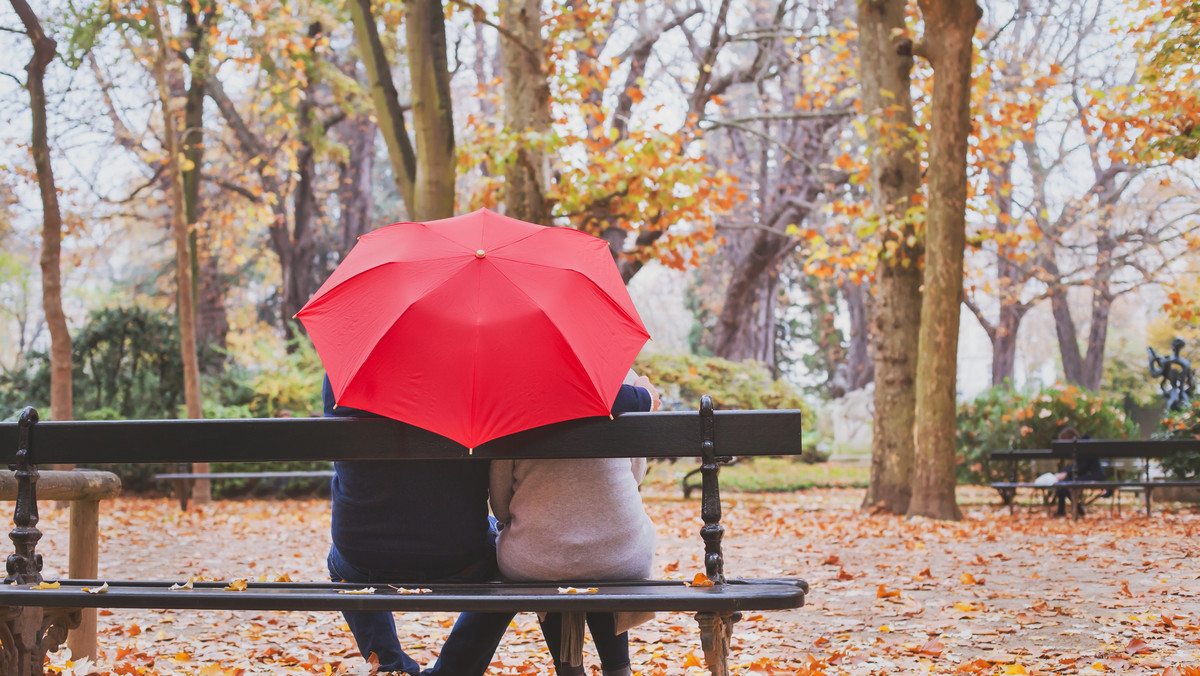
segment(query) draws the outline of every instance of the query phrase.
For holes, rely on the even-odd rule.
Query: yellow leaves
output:
[[[696,573],[692,581],[686,584],[689,586],[713,586],[714,582],[707,577],[705,573]]]
[[[339,590],[338,593],[341,594],[374,594],[376,590],[374,587],[369,587],[365,588],[351,590]]]
[[[174,584],[168,589],[173,591],[176,590],[190,590],[194,588],[194,578],[189,578],[187,582],[182,584]]]
[[[107,592],[109,588],[108,582],[104,582],[101,587],[84,587],[83,590],[84,592],[92,594],[102,594]]]
[[[1021,663],[1004,664],[1002,673],[1008,675],[1028,674],[1029,673]]]
[[[232,591],[237,592],[247,590],[247,581],[242,578],[237,578],[224,588],[225,591]]]
[[[985,580],[975,578],[971,573],[962,573],[959,577],[960,582],[965,585],[980,585],[984,584]]]
[[[593,594],[598,593],[599,589],[594,587],[588,588],[564,587],[558,587],[558,594]]]
[[[32,587],[32,589],[56,589],[60,588],[60,583],[56,582],[50,582],[42,581],[37,585]]]

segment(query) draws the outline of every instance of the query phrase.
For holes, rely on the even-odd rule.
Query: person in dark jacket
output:
[[[485,581],[497,577],[494,526],[488,512],[489,463],[442,460],[409,460],[401,461],[336,461],[332,483],[332,542],[327,562],[331,580],[364,584],[413,584]],[[401,672],[414,676],[482,676],[514,614],[461,612],[433,667],[425,672],[401,647],[391,612],[343,612],[363,658],[375,654],[380,672]],[[651,410],[655,389],[623,385],[611,409],[614,413]],[[365,411],[335,405],[331,384],[326,377],[323,392],[325,417],[378,417]]]
[[[1104,481],[1107,477],[1106,471],[1097,458],[1080,458],[1055,475],[1058,481]],[[1066,516],[1065,504],[1070,497],[1070,491],[1066,488],[1059,487],[1054,494],[1057,502],[1056,516]],[[1060,433],[1057,439],[1064,440],[1088,439],[1088,436],[1080,437],[1079,432],[1072,427],[1066,427]],[[1081,514],[1083,513],[1083,505],[1075,505],[1077,511]]]

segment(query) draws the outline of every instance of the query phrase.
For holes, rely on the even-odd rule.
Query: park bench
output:
[[[1015,511],[1015,494],[1018,489],[1030,489],[1041,494],[1045,503],[1049,506],[1054,492],[1063,488],[1069,490],[1076,519],[1080,514],[1082,506],[1102,495],[1118,495],[1122,491],[1138,491],[1144,494],[1146,515],[1151,516],[1152,492],[1158,488],[1200,487],[1200,480],[1172,480],[1151,475],[1151,463],[1179,452],[1200,453],[1200,440],[1101,440],[1081,439],[1053,441],[1050,449],[1011,449],[990,452],[990,460],[1008,462],[1007,480],[990,484],[1000,495],[1004,503]],[[1063,463],[1075,463],[1084,459],[1094,459],[1110,465],[1110,479],[1102,481],[1061,481],[1055,484],[1043,485],[1017,480],[1017,464],[1024,461],[1051,460]],[[1135,476],[1121,476],[1121,472],[1111,463],[1116,460],[1128,460],[1141,461]]]
[[[19,484],[12,539],[16,550],[8,559],[8,584],[0,585],[0,674],[15,676],[41,675],[45,653],[56,650],[87,608],[185,609],[251,611],[544,612],[567,611],[592,612],[647,611],[695,613],[708,670],[715,676],[726,676],[732,626],[744,612],[803,607],[808,586],[802,579],[736,579],[725,576],[718,474],[720,465],[734,455],[793,455],[801,453],[800,411],[715,411],[706,396],[698,413],[681,411],[626,414],[561,422],[497,439],[472,449],[413,426],[382,418],[305,418],[279,419],[38,422],[36,411],[26,408],[18,423],[0,423],[0,448],[16,449],[14,468]],[[478,462],[499,458],[632,457],[701,459],[704,481],[700,510],[705,574],[711,585],[691,584],[688,580],[572,581],[572,586],[590,593],[562,594],[557,583],[430,584],[428,593],[403,593],[393,588],[349,594],[362,586],[327,582],[249,582],[242,591],[227,591],[228,582],[196,582],[191,589],[170,589],[184,580],[120,579],[119,573],[102,579],[62,579],[51,589],[42,584],[41,555],[37,553],[37,464],[97,462],[126,463],[431,459]],[[100,587],[106,583],[105,593],[88,593]]]

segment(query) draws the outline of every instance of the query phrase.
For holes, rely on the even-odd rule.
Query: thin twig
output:
[[[449,0],[454,4],[471,12],[472,18],[476,21],[489,26],[495,29],[505,38],[531,55],[536,57],[540,57],[533,48],[526,44],[517,36],[507,29],[496,23],[489,20],[486,15],[486,10],[477,4],[466,0]]]

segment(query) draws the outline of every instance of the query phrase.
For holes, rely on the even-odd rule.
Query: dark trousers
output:
[[[587,613],[586,618],[587,624],[604,670],[615,670],[627,667],[630,663],[627,633],[615,634],[615,616],[611,613]],[[562,619],[561,613],[548,613],[541,623],[541,629],[551,654],[556,672],[560,675],[570,672],[570,667],[562,659],[561,651]]]
[[[434,666],[423,672],[415,661],[402,650],[397,634],[394,617],[391,612],[342,612],[364,659],[375,653],[381,672],[396,671],[415,676],[422,674],[429,676],[483,676],[499,643],[516,613],[461,613],[449,635]],[[346,562],[332,546],[328,558],[328,568],[332,580],[368,584],[401,583],[406,582],[386,572],[357,569]],[[445,577],[437,582],[476,582],[488,579],[494,575],[494,564],[480,566],[466,573]]]

